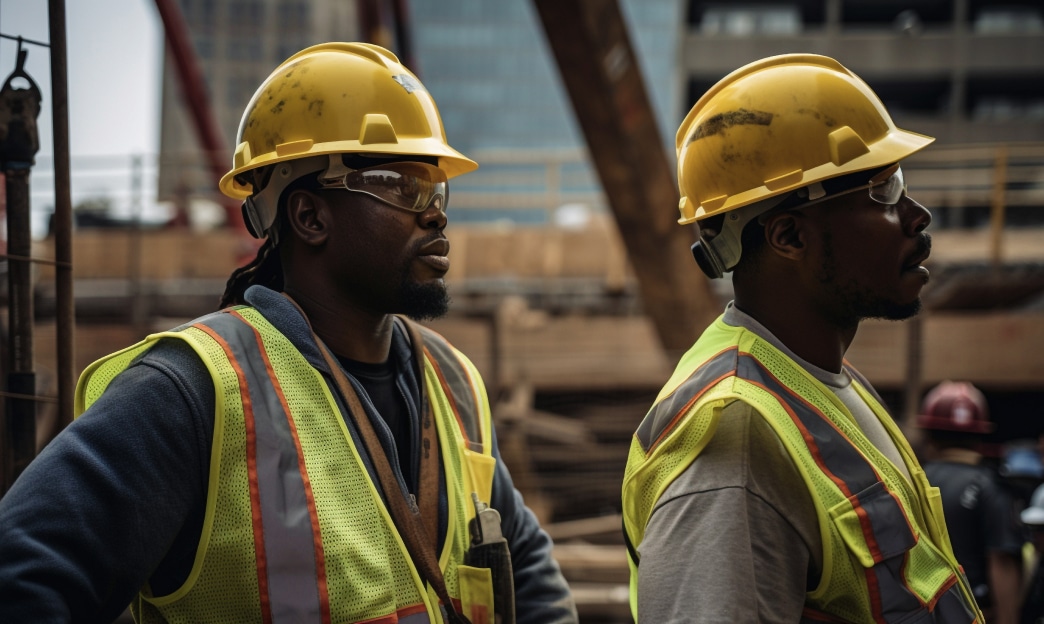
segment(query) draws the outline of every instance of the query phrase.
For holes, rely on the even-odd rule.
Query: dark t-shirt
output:
[[[413,466],[411,445],[412,441],[411,418],[404,395],[404,391],[397,386],[397,373],[395,364],[392,359],[377,364],[365,363],[338,357],[339,361],[346,371],[362,384],[368,399],[372,402],[382,420],[389,428],[395,443],[398,462],[410,492],[416,493],[416,477]]]
[[[946,522],[955,556],[964,569],[970,584],[981,607],[990,605],[988,578],[988,554],[992,552],[1008,553],[1018,556],[1021,551],[1022,539],[1015,517],[1013,502],[1007,492],[1002,488],[991,470],[987,467],[954,462],[941,461],[924,464],[924,468],[930,483],[940,489]]]

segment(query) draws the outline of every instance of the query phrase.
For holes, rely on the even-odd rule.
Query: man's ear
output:
[[[318,246],[326,242],[328,236],[329,216],[327,204],[316,194],[302,189],[293,190],[287,200],[287,224],[295,237],[301,240],[305,245]]]
[[[801,213],[788,211],[772,216],[767,219],[764,227],[767,246],[776,254],[787,259],[796,260],[802,257],[806,251],[806,231],[807,221]]]

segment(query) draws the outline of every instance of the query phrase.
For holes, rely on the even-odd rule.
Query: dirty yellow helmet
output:
[[[682,122],[676,137],[681,223],[685,224],[756,203],[768,206],[772,197],[782,198],[795,190],[831,178],[893,164],[928,146],[935,139],[897,128],[878,97],[865,82],[832,58],[809,54],[787,54],[762,59],[730,73],[701,97]]]
[[[244,211],[256,237],[264,234],[274,219],[280,192],[295,178],[325,168],[328,154],[353,153],[374,157],[421,156],[436,158],[439,166],[449,178],[477,169],[476,163],[449,146],[435,102],[419,80],[391,52],[374,44],[335,42],[308,47],[287,59],[262,83],[246,107],[238,132],[232,168],[219,182],[220,191],[235,199],[251,199]],[[249,172],[258,168],[282,163],[263,188],[255,188]]]

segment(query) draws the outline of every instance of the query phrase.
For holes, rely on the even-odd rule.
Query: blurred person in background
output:
[[[929,145],[934,139],[896,127],[879,98],[864,81],[834,59],[809,53],[765,58],[733,71],[704,94],[682,122],[676,137],[681,223],[700,225],[692,253],[705,276],[716,279],[731,271],[735,298],[681,360],[633,437],[623,485],[623,514],[631,571],[631,608],[639,623],[688,622],[980,622],[982,617],[950,547],[941,507],[913,452],[869,382],[844,359],[864,318],[906,319],[917,313],[928,272],[922,265],[930,253],[930,212],[908,195],[900,162]]]
[[[1044,482],[1044,461],[1041,457],[1038,445],[1033,439],[1015,439],[1002,445],[1000,462],[997,468],[997,473],[1001,478],[1001,484],[1010,492],[1016,511],[1020,511],[1026,507],[1037,487]]]
[[[446,312],[448,179],[478,167],[448,144],[435,103],[418,79],[386,49],[363,43],[329,43],[307,48],[285,61],[261,84],[242,117],[232,169],[220,182],[222,192],[243,201],[244,218],[252,235],[266,239],[254,261],[232,274],[219,311],[149,338],[91,365],[81,377],[75,400],[79,417],[38,456],[0,502],[0,622],[107,622],[130,605],[137,622],[244,622],[575,623],[578,616],[568,587],[551,553],[552,543],[524,503],[499,455],[484,386],[474,365],[442,337],[410,320],[435,318]]]
[[[1044,624],[1044,560],[1044,485],[1040,485],[1034,492],[1029,504],[1020,514],[1021,521],[1029,531],[1035,555],[1032,569],[1032,573],[1023,598],[1019,619],[1019,624]]]
[[[983,457],[979,450],[984,435],[993,430],[985,397],[975,386],[966,382],[944,381],[929,391],[923,400],[915,425],[924,433],[925,472],[930,483],[939,488],[954,555],[963,568],[977,601],[990,622],[1012,624],[1017,621],[1020,600],[1022,535],[1017,519],[1015,503],[992,469],[982,463]],[[1021,470],[1023,459],[1010,458],[1004,465],[1008,471]]]

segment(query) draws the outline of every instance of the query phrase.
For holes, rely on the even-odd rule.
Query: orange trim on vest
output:
[[[727,372],[717,378],[712,380],[696,393],[675,415],[662,430],[660,434],[652,443],[646,451],[647,455],[651,453],[664,438],[672,431],[674,427],[681,419],[706,392],[725,379],[736,375],[736,371],[734,367],[733,370]],[[706,360],[711,361],[718,358],[729,351],[738,350],[738,347],[734,346],[721,350]],[[665,401],[674,394],[672,393],[662,399]],[[679,385],[680,388],[684,383]]]
[[[229,310],[230,314],[234,315],[251,328],[257,342],[259,352],[264,362],[266,371],[285,413],[295,448],[297,452],[298,468],[303,484],[313,536],[321,536],[319,521],[312,488],[305,464],[304,455],[294,419],[290,417],[291,411],[283,391],[275,373],[259,332],[256,327],[235,310]],[[330,624],[332,620],[325,563],[325,553],[320,539],[313,539],[317,583],[319,592],[320,616],[323,624]]]
[[[951,575],[943,585],[939,592],[933,597],[931,601],[927,604],[930,609],[934,610],[937,603],[958,581],[956,575]]]
[[[860,505],[858,500],[850,490],[846,482],[832,472],[827,466],[812,436],[804,426],[800,419],[790,406],[789,402],[784,399],[767,387],[753,380],[748,380],[774,396],[784,408],[794,424],[799,428],[809,450],[821,471],[831,479],[851,502],[860,522],[860,526],[874,562],[879,563],[883,558],[872,529],[866,510]],[[847,436],[838,429],[836,425],[817,408],[792,390],[776,377],[766,367],[761,367],[764,374],[770,377],[782,387],[786,389],[789,394],[819,417],[841,437],[847,440]],[[880,481],[880,476],[872,463],[866,462]],[[872,583],[876,590],[876,582]],[[875,613],[880,612],[875,608]]]
[[[215,331],[206,325],[200,323],[193,326],[207,334],[220,345],[237,376],[243,409],[246,438],[246,454],[254,541],[261,614],[263,624],[271,624],[272,620],[268,586],[268,577],[267,558],[264,544],[262,519],[256,463],[256,438],[253,409],[244,373],[229,344]]]
[[[423,349],[426,359],[430,362],[435,373],[443,389],[443,394],[446,397],[466,444],[470,444],[470,440],[467,433],[466,428],[461,418],[452,390],[441,369],[436,359],[426,346]]]
[[[360,621],[355,624],[397,624],[402,618],[418,614],[427,614],[427,607],[423,604],[418,604],[400,608],[394,613],[376,618]]]

